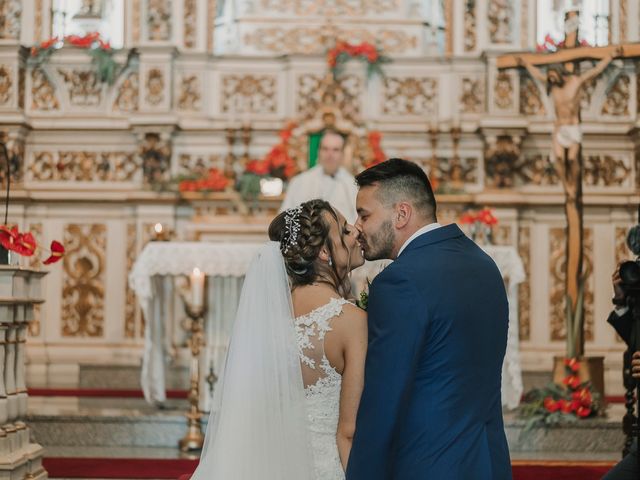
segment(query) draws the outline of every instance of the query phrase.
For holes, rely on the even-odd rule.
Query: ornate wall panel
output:
[[[125,301],[124,324],[124,334],[125,338],[136,338],[136,315],[138,308],[135,294],[128,284],[128,277],[138,254],[137,248],[137,227],[135,223],[131,223],[126,225],[126,269],[124,282],[126,286]]]
[[[158,106],[165,101],[165,86],[166,82],[163,70],[156,68],[151,68],[146,72],[145,79],[145,101],[151,106]]]
[[[221,80],[222,86],[220,111],[224,114],[273,114],[277,113],[278,105],[278,81],[276,75],[247,75],[223,74]]]
[[[467,52],[473,51],[477,45],[477,21],[476,0],[464,0],[464,51]]]
[[[630,89],[631,81],[629,75],[622,73],[618,77],[607,93],[606,99],[600,113],[614,116],[628,116],[630,112],[629,106],[630,96]]]
[[[148,40],[153,41],[167,41],[171,39],[172,31],[172,0],[147,0],[147,9],[146,14],[147,32]]]
[[[633,186],[632,167],[632,158],[627,155],[615,155],[602,154],[598,155],[584,155],[584,171],[583,182],[585,186],[603,186],[607,187],[626,186]]]
[[[402,6],[400,0],[261,0],[259,3],[260,8],[266,12],[276,12],[293,14],[297,16],[364,16],[397,12]]]
[[[102,92],[102,84],[98,79],[97,72],[93,69],[86,70],[76,69],[72,70],[59,68],[58,71],[67,87],[67,91],[70,104],[74,106],[80,106],[84,107],[91,106],[96,106],[100,104]]]
[[[137,112],[139,108],[139,76],[138,72],[130,72],[124,79],[118,88],[116,97],[112,107],[114,111],[125,113]]]
[[[40,335],[41,330],[42,312],[42,305],[34,305],[34,320],[29,324],[28,331],[29,335],[34,336],[34,337]],[[32,233],[38,245],[43,245],[44,240],[43,235],[43,228],[42,223],[30,223],[27,230]],[[38,256],[35,255],[29,258],[28,266],[31,268],[42,268],[41,262]]]
[[[512,0],[489,0],[487,16],[490,42],[494,44],[508,44],[513,42],[514,24],[516,20],[514,8]]]
[[[14,87],[14,77],[12,68],[8,65],[0,65],[0,106],[2,106],[10,104],[12,100],[15,88]]]
[[[518,307],[519,329],[519,337],[520,341],[526,341],[530,339],[531,325],[531,294],[530,271],[531,256],[530,233],[530,226],[520,226],[518,229],[518,251],[523,263],[525,274],[525,279],[518,287]]]
[[[313,117],[320,107],[329,100],[339,108],[343,116],[348,120],[353,121],[360,116],[361,110],[361,100],[364,90],[364,85],[362,79],[356,75],[348,74],[342,75],[339,80],[338,85],[329,92],[324,88],[323,77],[317,74],[302,74],[296,77],[296,84],[295,107],[296,114],[305,119]],[[326,98],[328,94],[333,96],[331,99]]]
[[[438,82],[437,78],[415,77],[401,77],[387,76],[384,80],[382,99],[382,111],[384,115],[404,116],[405,115],[429,116],[436,115],[438,110],[437,104]]]
[[[19,184],[23,181],[24,175],[25,141],[24,134],[19,132],[0,131],[0,138],[5,142],[9,156],[9,169],[12,183]],[[0,180],[5,183],[6,179],[6,170],[4,167],[0,169]]]
[[[197,39],[197,0],[184,0],[183,6],[184,8],[184,48],[191,49],[195,48]]]
[[[55,110],[59,110],[60,106],[59,101],[56,95],[55,89],[44,71],[39,68],[34,68],[31,73],[31,97],[32,101],[31,108],[34,110],[48,111]]]
[[[522,181],[525,175],[524,168],[525,164],[521,156],[519,138],[514,138],[508,135],[503,135],[493,138],[487,138],[484,161],[485,169],[485,184],[490,187],[505,188],[512,188]]]
[[[62,321],[62,337],[102,337],[104,333],[104,324],[106,248],[106,226],[102,224],[66,224],[64,232],[64,242],[67,252],[63,260]]]
[[[177,106],[178,109],[184,111],[199,111],[202,107],[202,103],[201,76],[197,74],[183,73],[180,78],[178,86],[178,91],[176,96]]]
[[[482,113],[484,110],[484,82],[482,78],[474,78],[462,77],[461,92],[459,100],[462,113]]]
[[[419,35],[400,30],[383,29],[377,30],[370,30],[355,27],[347,29],[334,28],[332,32],[327,32],[327,28],[310,26],[285,28],[282,26],[274,27],[258,28],[244,38],[245,45],[253,47],[258,51],[285,54],[323,54],[332,42],[327,41],[331,38],[344,38],[353,43],[367,42],[378,45],[389,55],[403,54],[416,49],[419,44]]]
[[[551,288],[550,295],[550,341],[565,340],[566,336],[565,313],[565,291],[566,233],[565,228],[554,228],[549,228],[550,242],[550,284]],[[584,289],[585,341],[593,341],[594,309],[593,302],[594,298],[593,283],[593,228],[584,228],[584,263],[583,268],[585,279]]]
[[[32,160],[28,165],[27,180],[38,182],[59,181],[78,182],[76,181],[101,183],[116,182],[132,182],[138,178],[141,167],[133,152],[119,151],[102,152],[90,151],[35,151]]]
[[[512,75],[505,71],[502,71],[497,73],[494,86],[494,104],[498,109],[507,110],[513,108],[514,104],[514,80]]]
[[[479,177],[479,165],[478,158],[466,156],[462,158],[457,157],[445,158],[438,157],[437,161],[436,178],[444,185],[457,189],[461,188],[466,184],[476,184]]]
[[[22,0],[4,0],[0,2],[0,39],[5,39],[18,40],[20,37],[20,23],[22,11]]]
[[[200,175],[205,176],[207,171],[211,168],[217,168],[224,171],[225,165],[225,159],[223,154],[201,154],[179,153],[178,158],[177,175]]]
[[[167,132],[157,133],[152,132],[148,133],[141,133],[138,138],[137,163],[142,165],[144,180],[145,184],[151,184],[160,185],[169,181],[172,149],[171,136]]]
[[[542,100],[541,93],[535,81],[526,73],[521,73],[520,80],[520,113],[526,115],[532,115],[541,116],[547,114]]]

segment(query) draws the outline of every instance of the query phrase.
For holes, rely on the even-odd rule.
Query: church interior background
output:
[[[7,478],[69,476],[69,464],[82,469],[82,456],[94,459],[81,475],[85,478],[135,478],[134,469],[118,477],[109,459],[123,457],[164,465],[154,478],[176,478],[194,467],[177,445],[187,431],[186,410],[207,411],[224,352],[243,273],[255,244],[266,240],[266,227],[279,208],[289,175],[307,169],[320,133],[330,126],[346,136],[345,165],[354,174],[383,158],[400,157],[420,163],[435,183],[440,223],[460,222],[470,209],[490,208],[497,221],[490,233],[475,238],[501,257],[512,309],[508,375],[516,406],[523,392],[551,380],[555,357],[566,354],[565,289],[566,238],[565,193],[551,158],[554,106],[544,86],[522,68],[498,68],[499,57],[516,52],[552,52],[563,47],[565,11],[579,7],[581,44],[593,48],[640,42],[640,3],[631,0],[4,0],[0,2],[0,136],[7,148],[0,177],[11,185],[7,224],[32,233],[39,245],[59,240],[67,251],[59,264],[43,265],[40,256],[18,258],[21,268],[45,272],[38,297],[18,327],[2,323],[4,386],[0,388],[0,410],[8,408],[8,427],[0,432],[0,470]],[[607,467],[619,459],[626,439],[620,423],[625,409],[621,362],[625,345],[606,321],[612,307],[611,275],[619,261],[634,258],[625,241],[628,230],[637,223],[640,180],[640,62],[631,54],[621,56],[581,91],[584,222],[584,336],[587,356],[602,357],[607,414],[556,428],[536,427],[526,435],[513,405],[505,406],[506,429],[515,466],[524,469],[568,461]],[[195,266],[209,277],[204,288],[209,308],[203,319],[187,315],[182,302]],[[346,45],[375,46],[376,60],[348,61],[333,73],[327,53]],[[200,360],[195,385],[190,380],[193,357]],[[195,407],[186,400],[190,388],[200,396]],[[581,60],[580,69],[589,70],[596,60]],[[29,281],[40,283],[38,272]]]

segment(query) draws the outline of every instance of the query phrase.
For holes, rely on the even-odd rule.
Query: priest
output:
[[[298,205],[312,199],[319,198],[327,201],[344,215],[348,222],[353,224],[357,218],[355,203],[357,189],[354,177],[343,166],[345,143],[345,138],[335,130],[325,130],[319,144],[318,159],[318,164],[306,171],[292,178],[288,187],[285,198],[281,206],[281,211]]]

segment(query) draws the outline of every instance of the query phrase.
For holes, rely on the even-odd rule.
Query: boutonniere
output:
[[[366,288],[362,290],[359,294],[358,298],[356,301],[356,305],[360,308],[366,311],[368,306],[368,302],[369,294],[368,294],[371,283],[367,277],[366,283],[367,282]]]

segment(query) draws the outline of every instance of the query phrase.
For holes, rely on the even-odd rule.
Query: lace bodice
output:
[[[309,428],[313,451],[317,480],[343,480],[344,476],[338,453],[336,442],[341,384],[341,376],[330,364],[325,354],[324,345],[325,335],[332,330],[331,321],[342,314],[343,306],[350,302],[340,298],[332,298],[327,304],[295,319],[295,327],[305,387]]]

